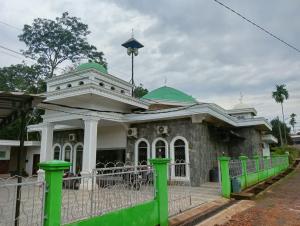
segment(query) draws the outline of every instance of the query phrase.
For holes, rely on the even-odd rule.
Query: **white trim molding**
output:
[[[74,175],[76,172],[76,168],[77,166],[76,163],[77,149],[80,145],[82,148],[82,153],[84,150],[84,144],[81,142],[79,142],[74,145],[73,158],[73,171]],[[82,155],[82,165],[83,163],[83,153]]]
[[[173,138],[170,143],[170,155],[172,167],[171,168],[171,178],[182,179],[186,180],[190,180],[190,175],[189,158],[189,144],[186,138],[181,136],[177,136]],[[185,169],[186,175],[185,177],[176,177],[175,174],[175,165],[173,164],[176,164],[175,157],[175,149],[174,145],[177,140],[181,140],[184,142],[185,146],[185,165],[186,171]]]
[[[147,139],[143,138],[138,139],[135,143],[134,156],[134,164],[137,165],[138,165],[138,147],[141,142],[145,142],[147,145],[147,163],[149,162],[150,156],[150,144]]]
[[[55,143],[57,144],[54,144],[52,148],[52,152],[53,154],[52,159],[54,159],[54,152],[56,147],[59,147],[60,151],[59,149],[59,160],[63,159],[62,158],[62,148],[60,144],[59,143]]]
[[[155,139],[154,139],[152,143],[152,158],[156,158],[156,143],[159,141],[163,141],[165,144],[166,149],[165,152],[165,157],[168,158],[169,156],[169,146],[167,140],[163,138],[159,137]]]

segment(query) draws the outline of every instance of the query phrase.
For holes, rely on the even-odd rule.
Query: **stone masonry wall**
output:
[[[136,127],[138,130],[138,138],[136,139],[128,138],[127,145],[127,150],[129,158],[128,160],[133,161],[134,159],[134,153],[135,143],[139,138],[143,138],[147,139],[150,144],[150,149],[152,146],[152,142],[159,136],[156,131],[157,126],[168,126],[169,133],[168,136],[162,138],[166,139],[169,145],[172,139],[177,136],[181,136],[186,138],[189,144],[190,173],[191,177],[192,184],[196,186],[208,181],[209,177],[209,170],[217,166],[217,157],[221,155],[223,152],[227,153],[228,149],[227,144],[223,143],[217,141],[212,139],[209,135],[208,125],[204,123],[193,123],[189,117],[185,119],[181,119],[164,121],[160,121],[138,124],[132,124],[131,127]]]

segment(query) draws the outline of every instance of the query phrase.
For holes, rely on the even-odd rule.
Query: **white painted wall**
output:
[[[26,158],[26,160],[28,160],[25,165],[25,170],[29,175],[30,176],[32,175],[32,171],[33,159],[33,155],[36,154],[40,154],[40,147],[38,146],[34,146],[30,147],[26,147],[27,151]]]
[[[98,127],[97,144],[97,149],[102,149],[121,148],[126,148],[127,144],[127,131],[125,127],[121,125],[113,126],[106,126],[104,127],[100,125],[100,127]]]

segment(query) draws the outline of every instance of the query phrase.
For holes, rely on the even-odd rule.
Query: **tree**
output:
[[[33,59],[37,60],[38,64],[41,65],[45,72],[46,77],[51,78],[54,74],[55,69],[57,69],[59,65],[66,61],[76,62],[82,59],[86,59],[97,60],[97,62],[107,66],[102,52],[98,52],[96,47],[88,43],[87,37],[90,33],[88,26],[80,21],[80,18],[69,16],[69,12],[64,12],[61,17],[58,17],[54,20],[40,18],[34,19],[33,24],[31,25],[24,25],[23,32],[18,39],[26,44],[27,49],[22,51],[24,55]]]
[[[281,146],[283,145],[282,140],[281,138],[280,140],[281,133],[280,135],[281,131],[281,127],[282,128],[288,132],[287,137],[287,143],[291,144],[292,142],[291,138],[289,134],[289,133],[291,129],[291,128],[286,125],[286,123],[281,122],[278,117],[274,119],[270,122],[272,126],[272,135],[276,137],[277,138],[279,142],[278,145]]]
[[[148,92],[148,90],[142,86],[144,85],[142,84],[138,85],[140,86],[135,87],[134,91],[133,95],[134,93],[134,97],[139,98],[140,98],[147,94]]]
[[[293,112],[290,116],[290,121],[289,122],[293,129],[293,132],[295,132],[295,128],[294,128],[296,124],[297,123],[295,118],[296,116],[295,112],[294,114]]]
[[[41,70],[40,66],[36,65],[28,66],[24,64],[13,65],[6,67],[0,68],[0,91],[16,91],[28,93],[37,93],[44,92],[46,89],[44,79],[41,75]],[[0,139],[16,139],[19,135],[19,130],[21,123],[20,119],[17,119],[16,121],[4,128],[0,130]],[[33,124],[41,122],[41,118],[42,110],[35,110],[27,115],[26,119],[27,125],[29,121],[32,125]],[[33,133],[29,135],[31,139],[36,139],[37,133]]]
[[[45,90],[45,86],[43,78],[41,75],[42,74],[40,66],[36,65],[28,66],[24,64],[19,64],[15,65],[12,65],[8,67],[6,67],[0,68],[0,90],[3,91],[20,91],[28,93],[35,93],[44,92]]]
[[[284,85],[276,85],[276,90],[272,92],[272,96],[276,102],[281,104],[282,116],[283,122],[285,122],[284,112],[283,107],[283,102],[289,98],[289,94],[287,89],[285,87],[287,86],[283,84]],[[285,144],[287,141],[287,132],[284,126],[284,130]]]

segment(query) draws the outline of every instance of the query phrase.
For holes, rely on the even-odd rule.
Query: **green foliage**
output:
[[[271,150],[271,154],[280,155],[282,155],[286,153],[287,151],[289,154],[289,163],[292,164],[295,160],[295,159],[300,157],[300,150],[294,147],[290,146],[283,146],[281,147],[272,147]]]
[[[43,77],[41,77],[41,68],[37,65],[28,66],[24,64],[19,64],[15,65],[12,65],[8,67],[6,67],[0,68],[0,90],[3,91],[20,91],[28,93],[36,93],[43,92],[45,91],[45,87],[43,79]]]
[[[0,91],[21,91],[27,93],[37,93],[44,92],[46,89],[45,83],[41,74],[41,68],[37,65],[28,66],[23,64],[13,65],[6,67],[0,68]],[[16,120],[16,121],[4,128],[0,130],[0,139],[10,139],[14,140],[19,139],[19,134],[21,123],[20,125],[20,120]],[[29,113],[26,119],[27,124],[33,124],[41,122],[41,118],[42,110],[36,110]],[[38,134],[32,133],[29,138],[32,139],[37,139]]]
[[[278,144],[276,144],[280,146],[281,144],[279,129],[281,129],[282,132],[284,128],[285,129],[287,133],[287,140],[288,144],[292,144],[292,140],[289,134],[291,129],[291,128],[286,125],[286,123],[284,123],[277,118],[274,119],[270,121],[272,122],[270,122],[272,126],[272,135],[276,137],[278,140]]]
[[[289,95],[288,91],[285,87],[287,86],[283,84],[284,85],[276,85],[276,91],[272,92],[272,96],[275,100],[278,103],[282,103],[289,98]]]
[[[88,29],[88,25],[81,22],[79,18],[69,16],[68,12],[64,12],[61,17],[58,17],[54,20],[40,18],[34,19],[33,24],[31,25],[24,25],[23,32],[19,37],[19,40],[24,42],[28,48],[22,51],[24,55],[36,60],[43,69],[46,77],[52,77],[56,68],[62,63],[68,60],[74,63],[82,59],[89,59],[94,60],[106,66],[106,63],[102,52],[98,52],[96,47],[88,43],[87,36],[91,33]]]
[[[147,94],[148,92],[148,90],[146,88],[145,89],[141,83],[139,86],[135,87],[134,92],[134,97],[139,98],[140,98]]]
[[[297,123],[295,118],[296,116],[295,112],[294,114],[293,112],[290,116],[290,120],[289,123],[292,127],[294,132],[295,132],[295,129],[294,128],[296,124]]]

